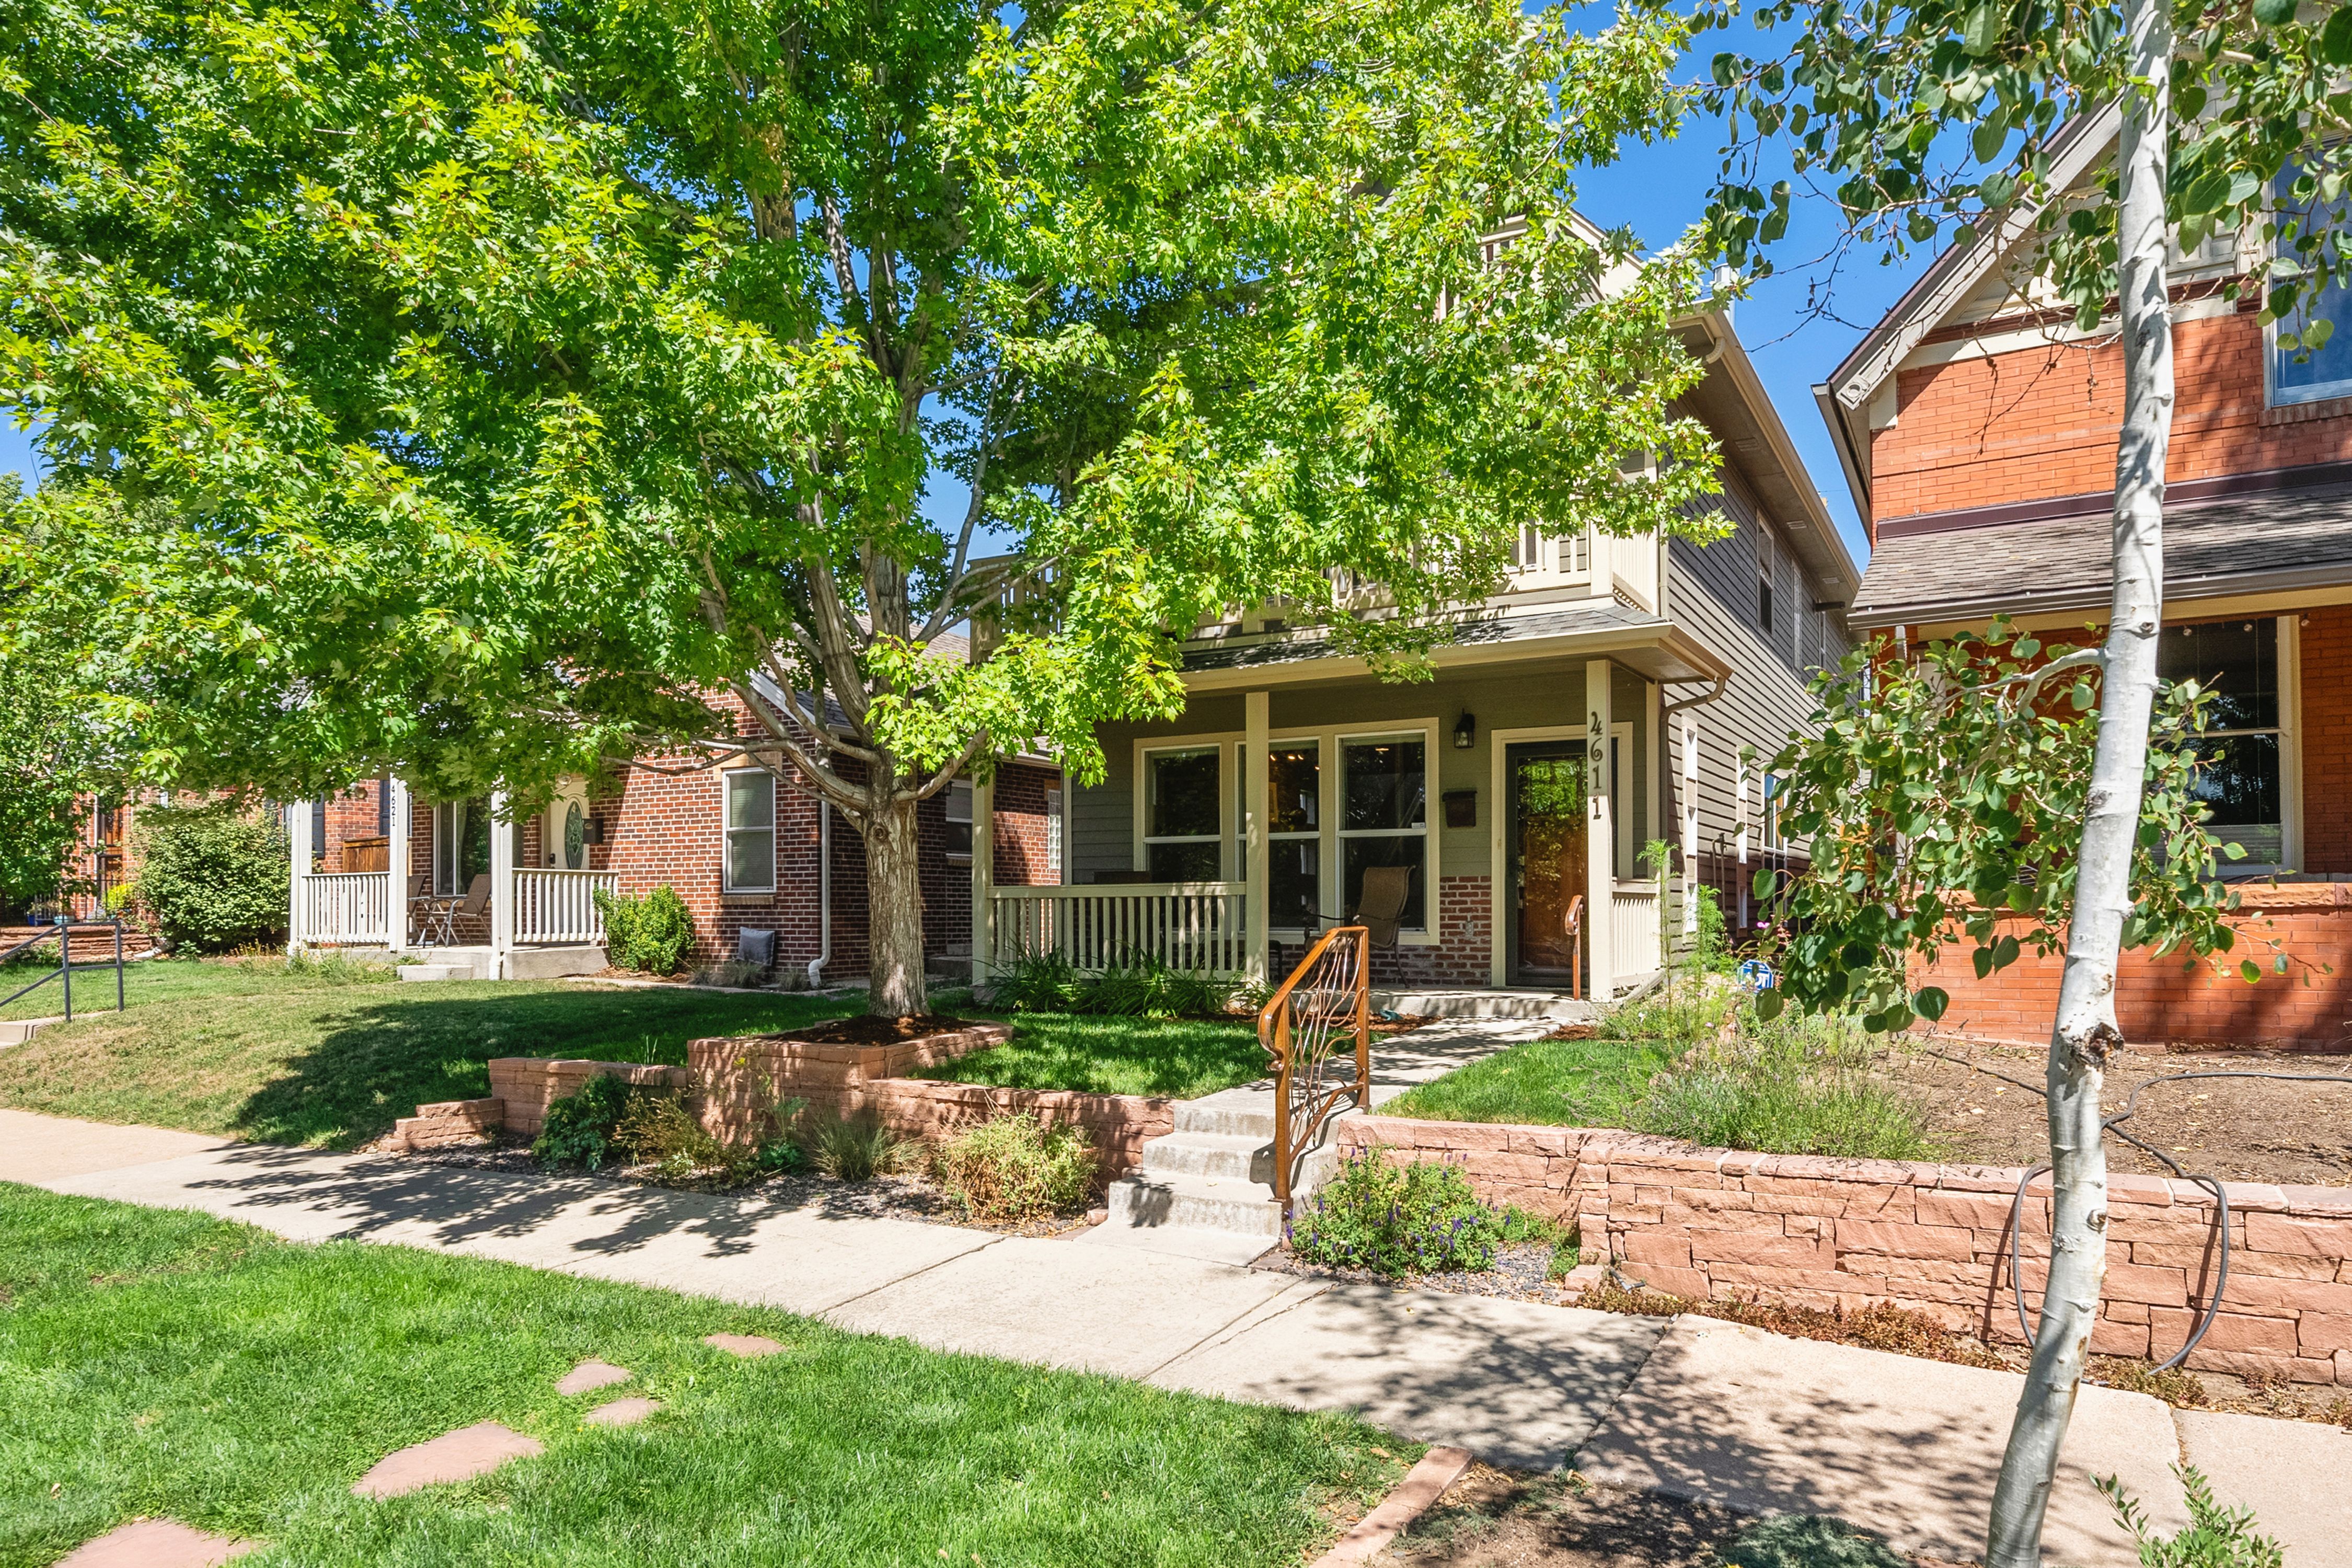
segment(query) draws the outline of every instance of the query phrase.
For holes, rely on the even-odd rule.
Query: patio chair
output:
[[[1323,928],[1360,925],[1368,927],[1370,942],[1374,947],[1395,948],[1402,928],[1402,916],[1411,895],[1412,867],[1367,867],[1364,871],[1357,904],[1342,918],[1318,916],[1315,923]]]
[[[455,941],[446,925],[445,901],[436,900],[430,891],[429,874],[419,873],[409,876],[404,904],[404,913],[414,925],[418,944],[426,946],[449,943]],[[455,905],[455,899],[446,901],[446,905]]]
[[[463,898],[444,896],[432,900],[434,916],[437,919],[444,941],[453,945],[457,942],[457,927],[461,921],[470,928],[477,923],[481,924],[487,939],[488,910],[491,896],[492,879],[487,872],[475,876]]]

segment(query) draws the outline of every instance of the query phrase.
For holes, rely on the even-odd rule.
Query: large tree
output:
[[[1981,680],[1949,678],[1908,708],[1916,732],[1890,738],[1901,712],[1880,709],[1852,730],[1873,776],[1840,801],[1830,768],[1797,814],[1861,852],[1835,857],[1849,885],[1817,884],[1823,916],[1851,915],[1844,931],[1810,943],[1790,977],[1797,999],[1831,1006],[1863,998],[1881,1026],[1938,1010],[1937,994],[1903,997],[1907,956],[1945,940],[1948,916],[1979,925],[1986,972],[2015,956],[2017,942],[1994,940],[1986,907],[1998,900],[2064,943],[2064,964],[2046,1077],[2055,1199],[2044,1310],[1988,1526],[1990,1568],[2037,1565],[2042,1521],[2100,1299],[2105,1252],[2106,1173],[2100,1106],[2103,1064],[2122,1037],[2113,998],[2124,944],[2227,946],[2210,900],[2181,885],[2210,869],[2147,852],[2205,846],[2171,760],[2150,756],[2163,588],[2162,506],[2174,394],[2168,245],[2243,232],[2259,246],[2249,279],[2288,352],[2324,344],[2336,324],[2315,315],[2324,289],[2352,279],[2339,201],[2352,171],[2351,9],[2274,0],[1779,0],[1746,10],[1761,29],[1790,28],[1788,48],[1772,58],[1727,51],[1714,61],[1715,105],[1730,112],[1732,139],[1712,216],[1715,236],[1736,262],[1786,231],[1792,183],[1760,178],[1773,148],[1842,209],[1853,234],[1895,250],[1941,240],[2017,248],[2011,274],[2022,290],[2038,281],[2073,309],[2078,331],[2119,338],[2126,379],[2111,538],[2113,593],[2103,646],[2071,651],[2059,670],[2004,630],[1968,657],[1986,667]],[[2114,152],[2086,182],[2063,189],[2053,179],[2053,140],[2113,114]],[[2067,781],[2074,735],[2055,735],[2036,701],[2084,675],[2078,706],[2097,710],[2084,772]],[[2175,749],[2195,693],[2184,693],[2160,714]],[[1912,766],[1923,756],[1963,763],[1937,784]],[[2026,823],[2057,837],[2056,853],[2019,847]],[[1698,25],[1728,24],[1741,5],[1704,5]],[[1990,768],[1974,765],[1988,745],[2012,750]]]
[[[960,772],[1041,740],[1089,776],[1098,721],[1177,709],[1172,639],[1227,605],[1278,596],[1336,614],[1337,581],[1377,580],[1394,613],[1338,616],[1337,635],[1392,671],[1412,673],[1455,603],[1494,585],[1518,523],[1686,530],[1684,502],[1714,482],[1704,434],[1669,407],[1694,374],[1667,330],[1692,288],[1682,255],[1643,259],[1571,221],[1574,170],[1673,127],[1678,23],[1644,12],[1583,37],[1563,13],[1475,0],[1086,0],[1001,10],[950,0],[633,5],[29,0],[0,21],[0,404],[39,425],[51,480],[0,530],[0,570],[19,586],[0,635],[76,651],[74,680],[161,781],[316,790],[391,767],[442,795],[501,784],[527,803],[558,777],[661,748],[740,750],[730,697],[751,714],[751,753],[834,805],[865,837],[874,910],[872,1005],[891,1014],[924,1005],[914,810]],[[992,632],[984,661],[937,657],[975,615]],[[940,524],[923,501],[960,488],[971,504]]]

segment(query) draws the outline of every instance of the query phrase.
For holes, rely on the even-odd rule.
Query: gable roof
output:
[[[1875,534],[1871,493],[1869,405],[1893,378],[1905,359],[1974,296],[1980,284],[2026,240],[2043,208],[2038,204],[2021,204],[2009,210],[1995,227],[1967,246],[1948,246],[1829,376],[1812,389],[1867,533]],[[2119,133],[2120,110],[2109,104],[2067,121],[2052,139],[2049,149],[2051,185],[2062,191],[2074,187],[2103,161]]]

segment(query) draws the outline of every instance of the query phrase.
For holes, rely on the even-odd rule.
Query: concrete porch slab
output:
[[[106,1124],[0,1108],[0,1180],[37,1184],[92,1173],[137,1166],[206,1152],[231,1150],[240,1146],[210,1135],[146,1126]]]
[[[2253,1510],[2259,1531],[2278,1539],[2293,1568],[2352,1568],[2352,1433],[2338,1427],[2253,1415],[2180,1410],[2173,1412],[2186,1461],[2205,1474],[2222,1503]]]
[[[1279,1295],[1290,1279],[1187,1258],[1122,1249],[1088,1247],[1052,1239],[1011,1238],[898,1282],[826,1313],[827,1321],[846,1329],[902,1336],[934,1349],[994,1355],[1023,1362],[1140,1378]]]
[[[1368,1420],[1411,1438],[1464,1447],[1493,1464],[1539,1469],[1558,1468],[1593,1430],[1639,1369],[1664,1331],[1664,1321],[1486,1298],[1341,1284],[1303,1291],[1164,1368],[1150,1380],[1165,1386],[1307,1409],[1354,1408]]]
[[[1679,1318],[1578,1458],[1577,1469],[1595,1482],[1656,1491],[1746,1512],[1824,1513],[1882,1534],[1899,1551],[1968,1563],[1980,1559],[1992,1493],[2022,1380],[2018,1375],[1780,1336],[1712,1319]],[[2179,1486],[2168,1470],[2179,1450],[2168,1409],[2147,1395],[2085,1386],[2075,1406],[2047,1518],[2043,1546],[2049,1561],[2074,1568],[2135,1568],[2138,1556],[2091,1478],[2115,1474],[2166,1529],[2187,1522]]]

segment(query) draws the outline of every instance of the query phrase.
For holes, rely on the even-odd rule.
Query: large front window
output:
[[[2273,327],[2270,349],[2270,395],[2273,405],[2297,404],[2352,395],[2352,291],[2336,284],[2300,301],[2294,312]],[[2319,234],[2323,245],[2334,245],[2347,220],[2347,201],[2296,203],[2292,193],[2302,171],[2291,163],[2276,178],[2273,193],[2282,216],[2290,217],[2304,234]],[[2317,335],[2323,340],[2315,350],[2308,345],[2315,324],[2327,323]],[[2294,342],[2281,342],[2282,333]]]
[[[1220,830],[1222,768],[1220,749],[1212,746],[1145,753],[1145,843],[1147,873],[1154,882],[1193,882],[1223,879],[1223,837]]]
[[[2235,842],[2246,851],[2245,864],[2278,865],[2283,854],[2282,735],[2277,623],[2267,617],[2165,627],[2159,641],[2159,675],[2169,682],[2194,679],[2212,694],[2198,748],[2206,762],[2198,773],[2195,793],[2211,810],[2208,828],[2224,843]]]
[[[1412,872],[1400,924],[1410,930],[1426,930],[1427,813],[1426,741],[1416,735],[1409,738],[1349,740],[1343,742],[1343,802],[1339,834],[1344,897],[1348,910],[1360,905],[1366,869],[1376,867],[1404,867]]]

